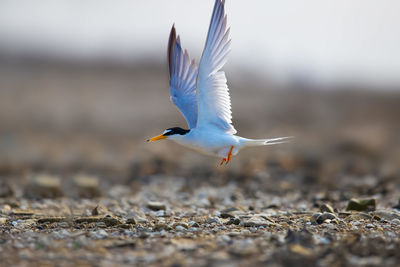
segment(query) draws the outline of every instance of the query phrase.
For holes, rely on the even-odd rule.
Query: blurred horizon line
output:
[[[55,66],[63,68],[80,68],[97,70],[102,69],[121,71],[137,71],[141,69],[145,72],[149,70],[165,72],[166,81],[168,79],[167,68],[167,59],[161,60],[146,55],[138,57],[133,57],[121,59],[108,54],[103,57],[82,57],[76,56],[56,55],[49,53],[19,53],[15,55],[2,51],[0,46],[0,67],[15,66],[21,67],[21,65],[28,67],[44,67]],[[240,73],[240,77],[244,82],[254,80],[264,84],[270,89],[287,89],[310,90],[355,90],[357,91],[362,90],[375,92],[390,93],[397,92],[400,88],[396,85],[375,85],[359,83],[355,80],[332,83],[321,83],[314,80],[303,77],[295,76],[289,76],[285,82],[274,79],[273,73],[257,73],[252,71],[245,67],[241,68],[231,65],[224,69],[227,74],[229,85],[229,77]]]

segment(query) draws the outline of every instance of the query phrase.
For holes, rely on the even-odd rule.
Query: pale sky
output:
[[[243,69],[254,72],[258,76],[263,77],[267,76],[283,82],[298,76],[323,84],[353,82],[373,86],[391,86],[400,85],[400,0],[309,0],[305,1],[297,0],[226,0],[226,9],[231,27],[232,48],[231,57],[225,69],[235,72]],[[140,59],[151,59],[162,64],[166,59],[166,50],[169,31],[174,22],[183,44],[198,63],[206,36],[214,0],[149,0],[145,1],[121,0],[0,0],[0,49],[11,54],[47,54],[52,56],[85,59],[106,58],[130,62]]]

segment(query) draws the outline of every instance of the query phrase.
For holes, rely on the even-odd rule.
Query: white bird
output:
[[[149,142],[164,139],[169,139],[205,154],[222,157],[221,165],[230,161],[232,155],[236,155],[242,148],[252,146],[272,145],[285,142],[291,137],[283,137],[268,139],[249,139],[234,135],[236,131],[232,124],[231,105],[225,74],[221,69],[226,62],[231,42],[224,7],[225,0],[216,0],[212,15],[205,46],[199,66],[190,60],[187,51],[182,49],[179,35],[176,39],[176,32],[173,24],[169,38],[168,53],[171,101],[178,107],[188,123],[189,130],[176,127],[166,129],[163,133],[148,140]]]

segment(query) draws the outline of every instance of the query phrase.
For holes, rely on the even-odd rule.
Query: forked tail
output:
[[[288,136],[290,137],[283,137],[268,139],[245,139],[244,145],[245,147],[254,146],[272,145],[284,143],[291,141],[294,137]]]

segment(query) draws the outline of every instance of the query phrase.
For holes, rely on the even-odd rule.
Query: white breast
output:
[[[171,139],[179,144],[180,144],[195,150],[204,154],[216,156],[221,157],[225,157],[229,150],[231,146],[235,147],[233,154],[237,154],[241,144],[240,143],[239,137],[235,136],[219,130],[213,130],[207,129],[205,130],[194,128],[188,134],[184,135],[174,138],[169,138]]]

